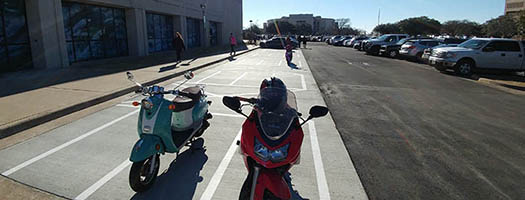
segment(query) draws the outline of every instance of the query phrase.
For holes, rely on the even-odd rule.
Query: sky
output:
[[[427,16],[442,22],[450,20],[469,20],[481,23],[498,16],[504,14],[505,0],[243,0],[243,27],[249,27],[251,20],[260,27],[269,19],[279,18],[291,14],[312,14],[326,18],[350,18],[352,27],[362,29],[368,32],[372,31],[377,24],[378,20],[378,11],[381,10],[380,23],[393,23],[406,18],[412,17]]]

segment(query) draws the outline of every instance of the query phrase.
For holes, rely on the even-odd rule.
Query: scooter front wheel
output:
[[[136,192],[143,192],[149,189],[154,183],[158,173],[160,165],[160,159],[158,153],[142,161],[136,162],[133,163],[130,171],[129,178],[129,183],[132,189]]]

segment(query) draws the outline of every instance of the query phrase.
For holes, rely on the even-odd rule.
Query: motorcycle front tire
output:
[[[149,189],[154,183],[156,179],[160,166],[160,159],[158,154],[156,154],[156,161],[153,172],[152,174],[146,174],[148,173],[151,166],[151,161],[153,157],[153,156],[150,157],[142,161],[136,162],[133,163],[130,171],[129,178],[129,183],[131,188],[136,192],[143,192]],[[145,177],[143,181],[141,177]]]

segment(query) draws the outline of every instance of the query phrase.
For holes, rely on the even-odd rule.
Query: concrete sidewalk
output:
[[[7,77],[0,77],[0,82],[7,90],[0,95],[0,109],[2,113],[0,117],[0,139],[7,137],[16,133],[63,116],[134,91],[135,85],[126,78],[125,72],[129,71],[133,73],[137,81],[145,85],[149,85],[161,82],[183,74],[186,70],[195,70],[227,60],[229,56],[225,48],[216,48],[202,51],[189,52],[191,58],[176,65],[174,52],[169,52],[138,58],[125,57],[110,61],[104,60],[75,64],[71,67],[50,71],[28,71],[11,74]],[[237,56],[259,47],[249,45],[243,50],[238,51]]]

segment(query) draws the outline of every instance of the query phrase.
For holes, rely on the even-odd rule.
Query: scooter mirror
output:
[[[309,118],[316,118],[321,117],[327,115],[328,111],[329,111],[327,107],[321,106],[314,106],[310,109],[309,114]]]
[[[194,77],[194,73],[191,71],[187,71],[184,75],[185,78],[188,79],[188,80],[193,78]]]
[[[236,111],[236,112],[240,110],[240,106],[241,106],[239,99],[232,97],[224,96],[222,100],[224,105],[230,109]]]
[[[134,81],[134,77],[132,73],[130,72],[126,72],[126,73],[128,80],[133,81]]]

